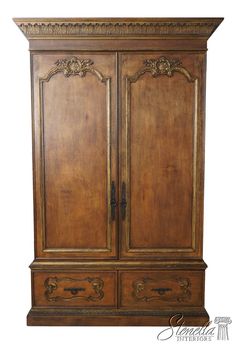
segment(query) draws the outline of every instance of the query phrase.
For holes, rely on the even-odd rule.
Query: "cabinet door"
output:
[[[116,256],[116,240],[115,207],[111,208],[111,194],[116,192],[111,190],[111,185],[116,186],[117,175],[116,118],[116,54],[100,53],[89,54],[84,52],[71,54],[32,54],[34,113],[33,125],[34,141],[35,212],[37,256],[56,257],[78,257],[107,258]]]
[[[154,52],[152,53],[125,53],[120,55],[122,107],[121,108],[120,163],[121,221],[122,238],[121,245],[122,257],[185,256],[200,256],[202,243],[203,174],[204,100],[202,96],[205,86],[204,79],[205,57],[204,53],[188,53]]]

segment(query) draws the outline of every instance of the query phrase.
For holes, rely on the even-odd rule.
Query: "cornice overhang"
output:
[[[135,39],[156,38],[160,39],[175,38],[202,38],[207,40],[221,23],[224,18],[13,18],[14,21],[28,40],[41,39],[97,39],[102,38]]]

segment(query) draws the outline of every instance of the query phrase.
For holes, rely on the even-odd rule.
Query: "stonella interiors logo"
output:
[[[169,326],[160,332],[157,336],[157,341],[165,341],[172,338],[176,338],[177,341],[202,342],[212,341],[214,339],[227,341],[229,338],[228,325],[232,323],[231,317],[215,317],[214,323],[218,326],[213,326],[211,321],[207,323],[201,327],[189,327],[185,326],[184,316],[181,314],[176,314],[170,318],[169,322]]]
[[[228,325],[232,323],[232,319],[231,321],[230,317],[216,317],[214,321],[215,324],[218,324],[218,328],[217,339],[220,340],[229,340],[228,329]]]

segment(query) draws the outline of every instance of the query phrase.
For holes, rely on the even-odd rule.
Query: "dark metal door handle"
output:
[[[158,292],[159,295],[163,295],[168,291],[172,291],[172,289],[170,288],[154,288],[150,290]]]
[[[121,200],[120,204],[121,208],[121,216],[122,220],[125,220],[126,216],[126,209],[127,205],[126,196],[126,186],[125,182],[122,183],[121,192]]]
[[[112,181],[111,188],[111,197],[110,201],[111,211],[111,218],[113,222],[115,219],[116,208],[117,204],[116,199],[116,194],[115,183],[116,182]]]

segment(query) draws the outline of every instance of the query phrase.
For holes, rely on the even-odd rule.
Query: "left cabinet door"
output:
[[[36,257],[68,258],[72,257],[85,258],[115,258],[117,253],[116,244],[117,209],[116,204],[117,167],[116,70],[116,54],[100,53],[87,53],[83,52],[70,54],[46,53],[35,53],[31,54],[32,74],[33,120],[34,181]]]

